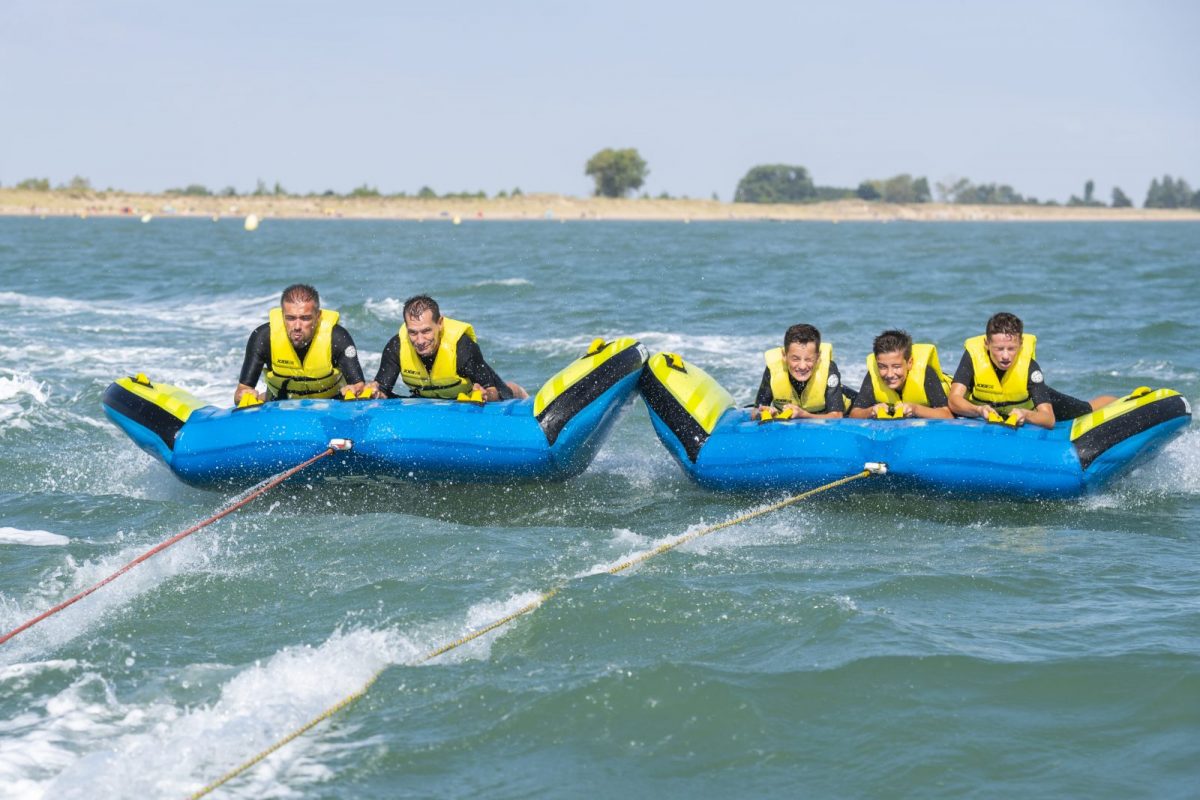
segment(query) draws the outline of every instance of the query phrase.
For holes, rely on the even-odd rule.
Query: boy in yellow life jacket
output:
[[[987,419],[991,413],[1004,417],[1014,414],[1017,427],[1027,422],[1046,428],[1053,428],[1057,421],[1074,419],[1114,401],[1115,397],[1104,395],[1085,402],[1047,387],[1039,363],[1035,360],[1036,337],[1023,331],[1023,321],[1009,312],[999,312],[989,319],[983,336],[972,337],[965,342],[965,351],[954,376],[949,397],[950,410],[957,416]]]
[[[329,398],[337,396],[344,388],[359,392],[365,385],[354,342],[348,331],[338,323],[338,312],[321,309],[317,289],[305,284],[294,284],[283,291],[279,308],[271,309],[268,321],[254,330],[249,338],[234,400],[235,406],[249,393],[259,401],[284,399]],[[268,389],[260,394],[255,388],[261,374],[265,379]]]
[[[766,367],[757,394],[752,417],[757,418],[766,410],[774,409],[789,413],[794,418],[841,418],[849,407],[853,394],[842,386],[838,368],[832,357],[832,346],[822,342],[820,332],[811,324],[797,324],[788,328],[784,337],[784,345],[764,352]]]
[[[398,378],[417,397],[450,399],[476,391],[484,401],[527,398],[528,394],[519,384],[504,381],[484,359],[476,340],[474,329],[470,324],[442,316],[437,302],[428,295],[416,295],[405,302],[402,314],[404,322],[399,332],[386,343],[376,378],[366,386],[375,397],[392,397]]]
[[[935,346],[928,344],[914,344],[908,333],[902,330],[886,330],[874,339],[872,355],[868,359],[868,372],[848,415],[853,418],[897,418],[951,419],[947,395],[950,380],[942,373]]]

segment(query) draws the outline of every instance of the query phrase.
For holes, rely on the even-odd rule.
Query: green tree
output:
[[[606,148],[593,155],[586,165],[584,174],[594,179],[595,186],[594,195],[615,198],[624,196],[642,186],[649,172],[646,162],[635,148],[619,149]]]
[[[167,194],[183,195],[188,196],[210,196],[212,194],[208,188],[200,184],[191,184],[182,189],[176,188],[166,190]]]
[[[1186,181],[1181,178],[1177,180],[1168,175],[1164,175],[1161,184],[1157,179],[1153,179],[1144,204],[1144,208],[1185,208],[1192,205],[1193,193]]]
[[[70,192],[89,192],[93,190],[89,179],[75,174],[69,182],[58,187],[60,190],[64,190]]]
[[[860,199],[867,201],[873,201],[881,199],[882,194],[874,181],[863,181],[855,191],[856,196]]]
[[[227,197],[235,197],[239,195],[235,186],[229,185],[224,188],[221,192],[221,195]]]
[[[1132,202],[1124,192],[1118,187],[1114,187],[1112,191],[1112,207],[1117,208],[1128,207],[1132,207]]]
[[[354,198],[369,197],[379,197],[381,192],[375,187],[370,186],[365,182],[360,186],[355,188],[350,192],[349,196]]]
[[[287,190],[283,187],[279,181],[275,181],[273,189],[273,194],[276,196],[284,196],[288,195]]]
[[[1036,204],[1036,200],[1024,197],[1008,185],[999,184],[973,184],[967,179],[963,178],[950,185],[938,183],[938,192],[948,202],[960,204],[1007,205],[1026,204]]]
[[[734,201],[752,203],[796,203],[814,200],[818,194],[805,167],[779,164],[777,165],[761,165],[751,168],[739,182],[735,192]]]
[[[431,188],[423,185],[416,195],[420,199],[435,199],[437,196],[436,192]]]
[[[46,178],[28,178],[20,182],[16,185],[16,189],[32,191],[50,191],[50,181]]]

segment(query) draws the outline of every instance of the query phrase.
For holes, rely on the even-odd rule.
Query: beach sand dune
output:
[[[233,197],[136,194],[120,192],[38,192],[0,188],[0,216],[132,216],[243,217],[253,214],[261,218],[321,218],[471,221],[476,220],[643,220],[688,221],[741,220],[790,221],[1138,221],[1200,221],[1200,210],[1049,206],[962,205],[933,203],[905,205],[851,200],[805,204],[755,204],[683,199],[615,199],[547,194],[532,194],[506,198],[475,199],[455,198],[421,199],[410,197],[351,198],[323,196],[245,196]]]

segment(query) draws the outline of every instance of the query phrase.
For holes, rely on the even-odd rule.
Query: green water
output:
[[[564,485],[502,487],[381,483],[291,484],[158,556],[66,611],[0,647],[0,797],[176,797],[196,790],[386,670],[364,700],[221,790],[231,797],[962,797],[1195,797],[1200,778],[1200,433],[1193,429],[1105,494],[1065,503],[973,502],[853,493],[822,497],[695,541],[616,578],[599,571],[674,536],[748,511],[761,499],[715,495],[691,486],[659,443],[638,399],[588,471]],[[535,388],[599,336],[635,335],[650,349],[681,352],[749,403],[762,371],[761,355],[791,322],[813,321],[831,342],[848,384],[860,382],[872,336],[897,324],[940,345],[947,368],[992,311],[1014,310],[1039,337],[1039,359],[1052,386],[1081,396],[1163,385],[1200,399],[1200,226],[1188,224],[819,224],[266,222],[252,235],[234,221],[0,219],[0,475],[0,632],[16,626],[216,509],[225,497],[184,487],[105,420],[98,397],[113,377],[139,370],[222,405],[230,400],[247,337],[288,282],[311,281],[355,336],[368,375],[399,324],[402,299],[428,290],[450,315],[473,322],[489,360],[505,378]],[[417,664],[427,652],[519,607],[559,582],[564,591],[529,616],[433,662]]]

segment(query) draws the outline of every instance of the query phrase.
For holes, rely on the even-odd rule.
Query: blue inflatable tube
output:
[[[206,406],[181,389],[138,376],[120,379],[109,386],[102,401],[107,416],[144,450],[162,460],[182,481],[204,488],[250,486],[325,450],[333,439],[349,439],[352,448],[324,459],[304,473],[305,477],[383,476],[416,481],[460,480],[478,482],[565,480],[586,469],[634,392],[645,355],[637,341],[624,339],[609,343],[595,342],[587,354],[550,379],[533,398],[485,403],[416,399],[358,400],[288,400],[232,410]]]
[[[1141,390],[1087,416],[1058,424],[1052,431],[1028,425],[1018,428],[972,420],[899,420],[813,419],[761,422],[751,419],[750,410],[735,408],[731,396],[706,373],[673,354],[655,354],[644,367],[639,386],[659,438],[691,478],[706,489],[745,492],[807,489],[862,471],[868,461],[887,464],[888,480],[875,485],[959,495],[1035,498],[1069,498],[1098,490],[1162,448],[1191,422],[1187,400],[1171,389]]]

